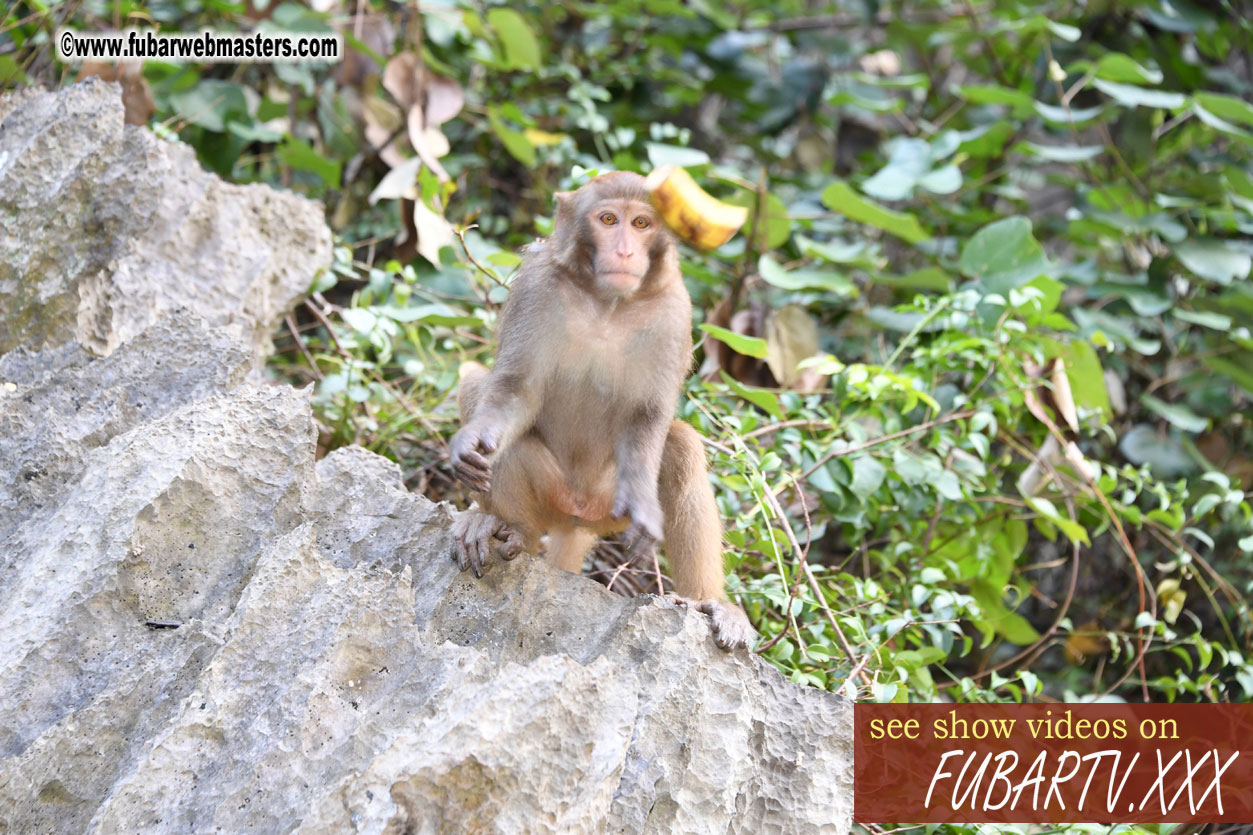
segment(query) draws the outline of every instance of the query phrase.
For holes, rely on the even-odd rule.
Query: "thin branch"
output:
[[[841,449],[832,450],[825,455],[812,466],[801,474],[800,479],[806,479],[819,468],[834,458],[846,456],[893,440],[928,431],[941,425],[970,417],[975,414],[975,410],[962,410],[927,422]],[[780,485],[779,492],[783,489]]]

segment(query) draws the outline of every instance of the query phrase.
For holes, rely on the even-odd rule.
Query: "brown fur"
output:
[[[475,363],[463,365],[459,396],[463,426],[451,443],[454,472],[476,492],[477,507],[458,528],[459,561],[481,575],[483,559],[493,547],[508,559],[523,549],[535,553],[542,535],[549,534],[548,559],[566,570],[577,571],[597,536],[624,532],[633,554],[650,550],[663,535],[677,594],[702,603],[720,627],[719,646],[745,645],[752,631],[741,610],[724,601],[721,528],[698,433],[672,418],[691,359],[691,303],[678,271],[676,243],[648,203],[641,176],[620,171],[599,177],[572,194],[559,195],[554,235],[528,252],[514,281],[501,319],[496,366],[490,371]]]

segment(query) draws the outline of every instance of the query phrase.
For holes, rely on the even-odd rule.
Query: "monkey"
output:
[[[659,542],[665,545],[675,589],[674,601],[710,615],[715,644],[725,650],[746,646],[755,632],[742,609],[727,599],[722,558],[722,530],[699,433],[673,416],[692,359],[691,301],[679,272],[676,239],[650,204],[642,175],[613,171],[594,178],[575,191],[558,193],[553,234],[527,249],[501,313],[494,368],[467,361],[460,369],[458,404],[462,424],[449,443],[453,473],[471,490],[475,505],[458,515],[454,528],[458,565],[480,577],[491,552],[508,561],[523,552],[535,554],[546,533],[548,562],[564,570],[579,573],[587,553],[600,536],[619,533],[631,559],[654,554]]]

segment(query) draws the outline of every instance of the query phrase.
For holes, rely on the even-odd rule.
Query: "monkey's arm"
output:
[[[488,456],[511,443],[534,423],[539,410],[541,393],[532,357],[536,355],[535,330],[527,328],[527,323],[537,321],[543,313],[535,310],[535,296],[530,283],[520,276],[515,282],[501,322],[496,367],[480,382],[480,388],[471,399],[473,405],[462,413],[463,425],[450,442],[451,461],[456,476],[474,491],[489,492],[491,484],[491,468]]]
[[[666,404],[654,400],[640,407],[630,420],[627,428],[617,439],[614,450],[617,473],[616,495],[612,514],[615,519],[629,515],[631,522],[622,541],[631,557],[662,539],[663,515],[658,495],[658,481],[662,455],[673,407],[666,411]]]

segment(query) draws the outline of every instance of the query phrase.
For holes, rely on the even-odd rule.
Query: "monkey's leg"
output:
[[[571,573],[581,573],[585,556],[599,537],[594,531],[583,527],[570,527],[550,530],[549,535],[549,543],[546,557],[555,566]]]
[[[538,554],[539,535],[554,526],[555,518],[548,498],[556,493],[561,482],[560,469],[548,448],[536,436],[524,436],[501,450],[494,459],[492,484],[488,492],[475,494],[477,505],[459,516],[457,528],[458,561],[464,571],[469,566],[479,578],[492,551],[498,549],[502,558],[508,560],[523,552]]]
[[[689,604],[711,617],[715,641],[722,650],[747,646],[755,633],[743,610],[728,600],[724,588],[725,577],[722,558],[722,530],[713,493],[706,474],[704,450],[698,432],[681,421],[673,421],[665,441],[659,479],[659,498],[664,514],[663,528],[665,548],[678,602]]]

